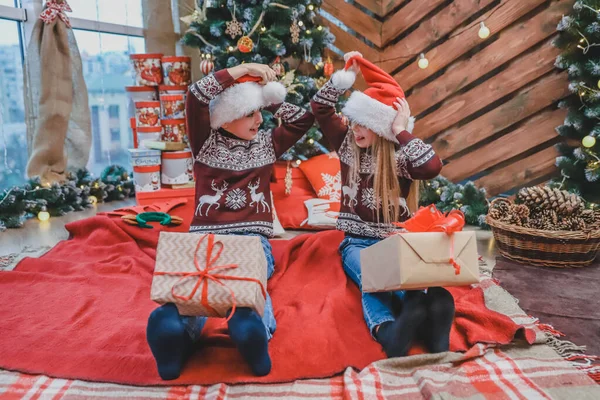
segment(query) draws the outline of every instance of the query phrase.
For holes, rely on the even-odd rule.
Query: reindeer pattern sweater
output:
[[[216,130],[210,127],[209,102],[235,82],[227,70],[221,70],[204,78],[191,86],[186,101],[187,125],[190,144],[194,156],[195,196],[195,212],[189,232],[222,234],[239,233],[258,233],[270,238],[273,234],[273,220],[270,181],[273,165],[278,158],[298,141],[314,123],[313,115],[294,105],[285,103],[268,107],[283,123],[272,131],[260,130],[255,138],[250,141],[240,139],[222,129]]]
[[[313,98],[311,102],[311,107],[324,135],[332,146],[337,150],[341,163],[342,189],[342,201],[340,213],[337,224],[338,229],[352,235],[375,238],[385,238],[391,233],[397,230],[394,225],[376,221],[384,221],[380,211],[380,207],[375,198],[373,177],[375,165],[372,154],[367,149],[361,149],[360,153],[359,182],[349,182],[350,168],[354,163],[354,154],[352,149],[353,133],[349,128],[335,112],[335,106],[339,97],[346,91],[337,89],[330,80],[319,91]],[[410,186],[413,180],[425,180],[432,179],[438,175],[441,170],[442,164],[432,147],[408,132],[404,131],[395,136],[399,143],[396,149],[395,156],[402,199],[400,199],[401,209],[400,221],[404,221],[410,217],[405,199],[409,194]]]

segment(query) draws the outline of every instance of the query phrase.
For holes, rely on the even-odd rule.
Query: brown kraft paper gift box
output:
[[[445,233],[435,232],[424,232],[420,233],[405,233],[394,235],[361,251],[361,264],[362,288],[364,292],[384,292],[396,290],[405,290],[424,289],[430,287],[465,286],[479,282],[479,267],[475,232],[457,232],[449,236]],[[450,261],[453,246],[453,258],[460,268],[458,273]]]
[[[189,233],[160,232],[158,243],[155,268],[151,291],[151,299],[160,304],[175,303],[181,315],[215,317],[226,317],[226,313],[233,307],[234,301],[232,293],[234,293],[236,307],[248,307],[254,309],[261,317],[264,313],[267,279],[267,261],[260,239],[255,236],[225,235],[208,235]],[[220,282],[199,276],[200,272],[207,269],[207,258],[210,270],[208,274]],[[211,254],[206,255],[210,240],[210,236],[215,238]],[[177,296],[190,297],[188,301]],[[202,294],[206,295],[203,305]],[[195,264],[195,254],[199,269]],[[237,264],[237,268],[231,267]],[[241,280],[233,278],[247,279]]]

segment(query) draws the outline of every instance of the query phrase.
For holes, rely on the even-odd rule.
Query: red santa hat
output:
[[[392,130],[392,124],[397,114],[397,110],[394,105],[398,98],[405,98],[404,92],[400,86],[389,74],[359,55],[356,55],[347,60],[345,69],[337,72],[332,77],[332,84],[339,89],[347,90],[353,85],[356,77],[355,72],[350,69],[354,62],[357,63],[364,78],[369,87],[364,92],[358,91],[353,92],[342,110],[343,114],[352,122],[370,129],[378,135],[390,141],[397,142]],[[407,129],[411,133],[414,126],[414,118],[410,117]]]
[[[246,75],[237,79],[234,84],[225,90],[210,102],[209,107],[211,128],[217,129],[223,126],[223,124],[242,118],[264,107],[274,104],[283,103],[287,94],[286,88],[280,82],[270,82],[265,85],[258,84],[262,78]]]

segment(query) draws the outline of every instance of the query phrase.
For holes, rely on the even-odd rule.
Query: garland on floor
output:
[[[60,216],[73,211],[80,211],[91,207],[98,202],[109,202],[135,196],[135,189],[133,180],[128,172],[121,166],[113,165],[106,168],[99,178],[94,178],[85,168],[73,173],[69,173],[66,182],[49,185],[42,185],[39,178],[32,179],[23,186],[18,186],[5,190],[0,196],[0,231],[9,228],[20,228],[26,219],[38,216],[39,220],[46,220],[53,216]]]
[[[488,210],[488,203],[485,190],[477,188],[471,181],[464,184],[455,184],[444,177],[440,176],[424,183],[421,188],[420,197],[420,205],[424,206],[435,204],[438,209],[443,212],[448,212],[454,209],[460,209],[465,215],[465,219],[467,224],[487,229],[489,228],[486,222],[486,217]]]

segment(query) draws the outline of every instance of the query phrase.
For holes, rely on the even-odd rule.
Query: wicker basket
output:
[[[538,266],[562,268],[569,267],[583,267],[591,264],[595,258],[600,247],[600,230],[584,231],[550,231],[528,228],[508,224],[494,219],[487,215],[487,222],[491,227],[500,254],[509,259],[525,264]]]

